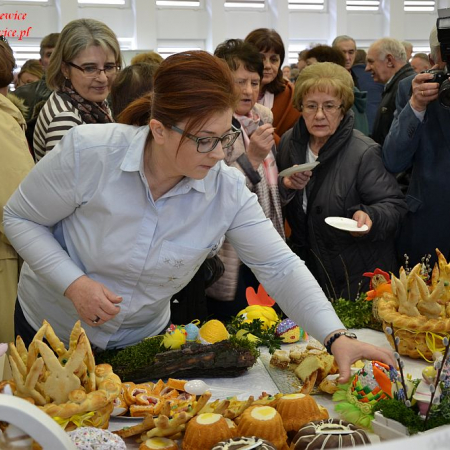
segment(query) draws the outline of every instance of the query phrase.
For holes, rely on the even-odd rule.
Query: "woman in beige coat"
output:
[[[18,255],[6,238],[2,225],[3,215],[3,207],[11,195],[16,189],[22,180],[34,165],[27,143],[24,132],[26,124],[22,114],[7,97],[8,85],[13,81],[13,71],[15,64],[13,53],[7,42],[3,38],[0,42],[0,139],[1,143],[0,148],[0,342],[8,342],[14,339],[13,319],[14,315],[14,305],[16,300],[19,269]]]

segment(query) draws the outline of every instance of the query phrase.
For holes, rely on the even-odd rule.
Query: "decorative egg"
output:
[[[268,329],[274,325],[280,320],[275,310],[271,307],[259,305],[251,305],[240,311],[236,316],[244,316],[244,322],[249,323],[256,319],[261,320],[264,329]]]
[[[277,325],[275,334],[283,339],[283,342],[288,343],[294,343],[302,339],[304,340],[308,338],[306,332],[290,319],[285,319]]]
[[[186,337],[187,333],[181,326],[177,326],[172,324],[167,330],[164,336],[163,340],[163,344],[165,348],[174,349],[178,349],[186,343]]]
[[[199,328],[194,323],[190,323],[184,326],[187,335],[186,337],[187,341],[194,341],[197,339],[199,332]]]
[[[184,386],[184,391],[190,394],[197,395],[201,395],[205,393],[208,390],[209,386],[202,380],[191,380],[187,382],[186,382]]]
[[[206,345],[211,344],[225,340],[229,338],[229,334],[224,324],[217,320],[214,319],[207,322],[200,328],[199,333],[198,339],[201,343]]]
[[[350,392],[356,401],[372,405],[382,399],[388,398],[392,398],[393,379],[391,380],[392,376],[388,366],[378,361],[367,361],[362,369],[359,370],[355,375],[351,385]]]

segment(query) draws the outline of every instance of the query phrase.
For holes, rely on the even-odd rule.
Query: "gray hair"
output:
[[[437,35],[437,30],[436,26],[433,26],[432,30],[431,30],[429,38],[430,50],[430,55],[435,65],[440,58],[440,44]]]
[[[122,58],[119,44],[116,35],[108,26],[101,22],[93,19],[77,19],[68,23],[61,32],[60,37],[52,54],[47,72],[47,83],[51,90],[60,90],[66,81],[61,69],[63,62],[70,62],[77,57],[80,52],[91,46],[98,46],[102,48],[106,51],[111,50],[114,55],[116,64],[121,67],[122,65]]]
[[[391,54],[395,60],[401,62],[406,63],[407,61],[405,48],[402,43],[398,40],[393,38],[386,37],[378,40],[373,43],[372,46],[376,46],[379,54],[378,57],[381,61],[389,54]]]
[[[349,41],[353,41],[355,45],[355,49],[356,47],[356,41],[351,37],[347,35],[338,35],[333,41],[331,46],[334,47],[336,47],[340,42]]]

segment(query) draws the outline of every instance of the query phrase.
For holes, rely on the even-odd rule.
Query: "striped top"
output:
[[[35,152],[36,162],[41,159],[58,144],[64,135],[73,127],[84,123],[78,110],[69,102],[63,99],[57,92],[53,92],[41,110],[38,117],[33,137],[33,143]]]

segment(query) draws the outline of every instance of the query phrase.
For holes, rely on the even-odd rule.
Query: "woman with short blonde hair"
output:
[[[332,92],[336,97],[340,98],[343,104],[343,110],[345,114],[352,106],[354,100],[353,85],[353,81],[351,76],[346,69],[338,65],[331,63],[320,63],[308,66],[308,71],[304,74],[301,72],[298,77],[296,83],[293,102],[297,109],[301,110],[304,96],[310,91],[315,90],[322,92]]]
[[[353,96],[353,84],[351,76],[345,68],[333,63],[325,62],[306,67],[300,74],[295,87],[294,102],[302,112],[302,116],[294,127],[284,134],[278,149],[277,163],[280,170],[305,163],[309,165],[301,172],[282,178],[280,185],[282,197],[291,199],[285,207],[285,214],[292,231],[290,238],[291,247],[305,262],[316,277],[327,296],[332,299],[344,298],[355,300],[357,293],[368,290],[368,279],[362,275],[378,268],[394,272],[398,270],[394,247],[394,238],[401,220],[406,212],[406,203],[395,179],[385,168],[381,159],[381,149],[377,143],[354,128]]]

